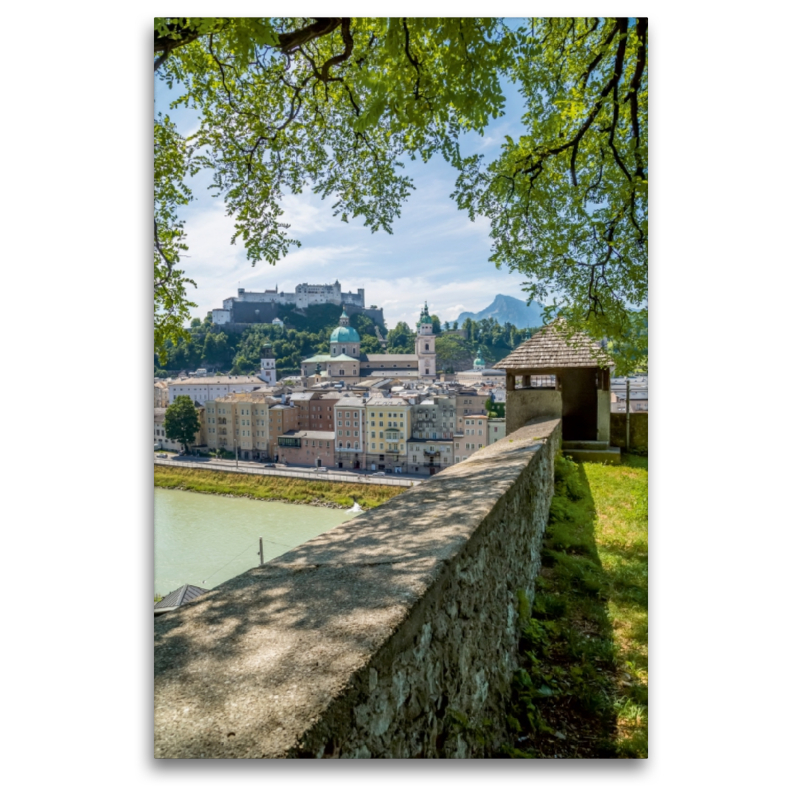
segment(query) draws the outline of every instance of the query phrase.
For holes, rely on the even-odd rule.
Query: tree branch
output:
[[[279,48],[285,55],[307,43],[313,40],[324,36],[335,30],[342,22],[342,18],[315,18],[315,22],[299,30],[286,33],[278,34]]]
[[[410,35],[407,23],[407,18],[403,18],[402,21],[405,34],[405,51],[408,59],[415,68],[417,75],[414,91],[415,99],[419,99],[420,72],[418,60],[410,53]]]

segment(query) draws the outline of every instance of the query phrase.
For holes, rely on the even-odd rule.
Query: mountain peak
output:
[[[467,318],[477,321],[490,318],[494,318],[498,323],[502,325],[508,322],[519,328],[538,327],[542,325],[542,318],[543,306],[533,301],[529,307],[525,301],[507,295],[497,294],[491,304],[479,312],[462,312],[457,320],[460,327]]]

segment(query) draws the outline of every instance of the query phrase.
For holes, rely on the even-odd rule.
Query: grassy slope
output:
[[[577,465],[560,459],[557,465],[557,485],[543,552],[543,565],[532,610],[521,599],[523,614],[531,618],[522,635],[526,667],[515,676],[510,724],[517,734],[504,753],[513,757],[564,758],[647,758],[647,458],[626,455],[620,467],[590,463]]]
[[[245,496],[257,499],[265,499],[299,503],[327,502],[350,508],[355,500],[364,508],[376,507],[404,491],[403,487],[307,480],[216,471],[155,465],[154,470],[155,486],[165,488],[181,488],[204,493]]]

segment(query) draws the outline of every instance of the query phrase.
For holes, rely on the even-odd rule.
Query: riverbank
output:
[[[251,499],[320,506],[339,509],[352,507],[354,501],[364,508],[374,508],[405,491],[403,487],[349,483],[305,481],[298,479],[185,468],[154,465],[154,485],[159,488],[174,489],[232,497],[246,497]]]

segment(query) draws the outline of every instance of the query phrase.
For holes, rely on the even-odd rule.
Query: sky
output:
[[[179,214],[186,222],[188,252],[180,262],[198,288],[189,287],[189,299],[198,304],[192,315],[202,317],[213,308],[221,308],[223,299],[236,295],[237,288],[262,291],[268,288],[292,292],[299,283],[332,283],[338,279],[344,292],[364,288],[366,304],[381,307],[390,329],[398,322],[414,323],[425,300],[442,321],[455,319],[463,311],[477,312],[489,305],[498,293],[527,300],[521,289],[522,276],[496,267],[488,261],[491,251],[488,219],[479,218],[471,222],[466,211],[460,211],[449,195],[454,191],[457,172],[439,156],[426,163],[405,159],[406,171],[417,186],[405,203],[400,217],[393,225],[393,234],[373,233],[358,220],[345,224],[331,215],[335,197],[324,200],[310,191],[284,198],[282,222],[290,224],[289,235],[301,241],[301,247],[292,247],[287,256],[274,265],[262,261],[251,268],[241,243],[230,245],[234,221],[226,215],[222,198],[214,198],[207,189],[209,174],[200,173],[188,182],[197,200]],[[474,133],[463,139],[464,153],[479,152],[494,159],[506,134],[516,137],[523,132],[520,122],[523,102],[512,85],[506,85],[506,115],[492,122],[482,137]],[[168,103],[178,94],[157,81],[155,89],[155,109],[169,114],[184,136],[197,129],[195,113],[184,109],[169,110]]]

